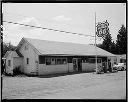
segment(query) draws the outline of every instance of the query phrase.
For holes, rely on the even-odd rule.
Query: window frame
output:
[[[38,56],[39,64],[45,64],[46,60],[45,62],[45,57],[40,55]]]
[[[61,58],[57,57],[58,58],[52,57],[46,57],[45,60],[45,64],[48,65],[64,65],[68,63],[67,60],[67,58],[65,57],[62,58],[61,56]],[[47,64],[47,59],[50,59],[50,64]],[[61,60],[59,64],[57,61],[59,58]],[[52,61],[54,58],[55,63],[52,63]],[[66,62],[64,64],[63,62],[64,58]]]
[[[29,46],[28,48],[28,45],[25,45],[24,49],[27,50],[28,50]]]
[[[96,63],[96,59],[94,58],[89,58],[88,63],[89,63],[93,64]],[[102,62],[102,58],[97,58],[97,63],[99,63],[98,61],[99,59],[101,64]],[[95,60],[93,61],[95,62],[90,62],[91,59]]]
[[[11,66],[11,60],[8,60],[8,66],[12,67]]]
[[[29,65],[29,58],[26,58],[26,64]]]

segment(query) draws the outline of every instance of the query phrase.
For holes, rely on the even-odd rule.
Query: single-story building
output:
[[[23,66],[22,62],[23,64],[22,59],[23,58],[21,54],[17,54],[16,51],[7,51],[3,58],[2,58],[4,62],[3,64],[5,65],[5,72],[8,74],[13,74],[13,69],[16,69],[14,68],[19,67],[22,72],[23,67],[22,64]]]
[[[42,40],[27,38],[22,38],[17,47],[15,51],[7,52],[9,53],[5,56],[6,58],[6,73],[10,73],[8,71],[10,68],[10,71],[13,75],[12,69],[13,69],[18,66],[20,66],[20,69],[23,73],[33,75],[42,75],[60,73],[64,73],[80,71],[80,72],[83,71],[87,72],[90,71],[95,71],[96,67],[95,62],[96,54],[97,56],[97,67],[100,68],[104,68],[106,71],[108,68],[108,60],[110,60],[112,64],[110,65],[112,66],[115,55],[108,52],[100,48],[96,47],[93,45],[89,45],[72,43],[62,42],[52,41]]]
[[[117,63],[126,63],[126,54],[121,54],[123,55],[116,55],[116,59],[117,57],[116,61],[117,59]]]

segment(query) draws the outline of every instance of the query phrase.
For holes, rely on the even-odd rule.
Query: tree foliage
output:
[[[102,48],[107,51],[110,52],[111,52],[112,39],[111,34],[109,32],[105,37],[102,44]]]
[[[126,29],[124,25],[123,24],[118,32],[116,43],[117,51],[118,49],[118,54],[126,54],[127,52],[127,38]]]
[[[123,24],[118,32],[117,38],[116,42],[112,41],[112,38],[110,33],[108,32],[104,38],[102,44],[98,44],[97,46],[101,48],[114,54],[126,54],[127,52],[127,38],[126,29],[124,25]]]
[[[2,56],[3,57],[7,51],[14,51],[16,47],[11,44],[12,43],[7,43],[3,42],[3,46],[1,47],[3,47],[3,51]]]

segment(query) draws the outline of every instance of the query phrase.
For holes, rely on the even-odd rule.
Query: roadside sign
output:
[[[96,30],[96,35],[99,37],[105,37],[106,34],[107,36],[107,32],[109,28],[108,29],[109,24],[106,19],[106,22],[101,23],[101,22],[98,23],[96,27],[97,32]]]

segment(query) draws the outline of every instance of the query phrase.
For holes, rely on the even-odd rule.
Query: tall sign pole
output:
[[[109,32],[109,26],[108,28],[109,24],[107,21],[107,20],[103,22],[98,22],[98,24],[96,24],[96,11],[95,13],[95,49],[96,55],[95,56],[96,62],[95,60],[96,66],[96,73],[99,74],[101,70],[97,67],[97,52],[96,41],[96,37],[102,37],[104,39],[107,35]]]
[[[97,62],[97,54],[96,41],[96,11],[95,14],[95,50],[96,54],[95,57],[96,69],[96,73],[98,73]]]

